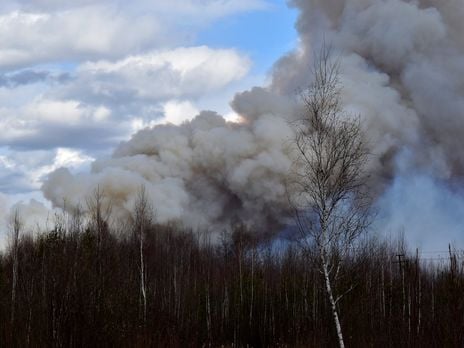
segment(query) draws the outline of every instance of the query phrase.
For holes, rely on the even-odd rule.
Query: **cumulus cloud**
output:
[[[0,9],[0,70],[13,69],[53,61],[67,61],[92,60],[123,57],[132,54],[140,53],[162,47],[167,48],[184,44],[191,44],[196,33],[219,18],[237,13],[266,8],[264,0],[249,0],[219,1],[215,0],[201,1],[194,0],[184,1],[153,1],[137,0],[129,4],[124,1],[90,1],[86,0],[72,1],[41,0],[37,1],[25,0],[4,4]],[[170,20],[175,15],[176,21]]]
[[[183,101],[171,100],[163,105],[163,110],[164,118],[159,122],[164,123],[170,123],[178,125],[184,122],[192,119],[199,114],[199,110],[191,103],[188,101]]]
[[[0,156],[0,176],[1,180],[0,191],[11,194],[39,189],[44,178],[48,173],[56,169],[64,166],[76,170],[86,170],[93,158],[78,150],[67,148],[58,148],[52,151],[37,150],[17,152],[9,150],[2,150]]]
[[[155,102],[172,98],[194,98],[220,89],[233,82],[242,79],[250,68],[250,60],[233,49],[212,49],[205,46],[178,48],[171,50],[156,51],[138,55],[133,55],[121,60],[113,61],[86,62],[77,69],[76,78],[64,87],[63,94],[68,96],[79,95],[81,99],[90,103],[101,102],[120,104],[148,101]]]
[[[0,88],[5,94],[4,102],[0,110],[0,124],[5,131],[0,136],[0,145],[26,149],[48,149],[60,146],[81,148],[86,150],[97,149],[113,146],[143,126],[151,125],[165,121],[176,123],[193,118],[198,112],[195,100],[221,90],[244,77],[250,69],[250,60],[235,50],[223,49],[213,49],[203,46],[156,51],[140,55],[134,55],[121,60],[89,62],[79,65],[75,73],[57,81],[62,73],[42,73],[27,71],[22,71],[12,75],[6,75],[9,81],[27,80],[28,85],[18,85]],[[46,89],[39,94],[30,86],[42,84],[42,79],[53,79],[57,83],[46,85]],[[14,102],[17,95],[24,97]]]
[[[37,64],[52,60],[72,60],[85,58],[110,57],[128,53],[155,44],[162,44],[163,38],[157,23],[147,17],[141,17],[134,21],[125,17],[117,11],[106,8],[93,7],[89,8],[81,8],[70,12],[48,13],[33,13],[17,11],[0,15],[0,40],[2,44],[0,48],[0,68],[7,69],[22,67],[31,64]]]
[[[75,100],[52,100],[39,98],[17,108],[13,107],[0,107],[0,126],[5,130],[0,136],[0,145],[24,149],[50,149],[58,146],[77,147],[84,145],[83,140],[88,139],[87,147],[106,145],[110,138],[122,131],[112,127],[105,130],[109,123],[111,111],[103,105],[95,106],[86,106]],[[101,132],[101,136],[97,136],[97,132]]]

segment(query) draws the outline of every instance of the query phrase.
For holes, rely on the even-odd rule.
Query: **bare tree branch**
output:
[[[345,347],[337,307],[338,301],[351,290],[345,292],[337,297],[335,293],[336,283],[342,268],[341,264],[355,240],[369,226],[370,212],[370,201],[366,184],[367,174],[365,170],[368,159],[368,153],[361,127],[360,118],[351,116],[343,112],[341,104],[339,76],[340,66],[338,62],[332,60],[330,47],[324,45],[315,61],[313,69],[313,83],[301,94],[305,112],[292,124],[295,132],[293,144],[295,157],[289,181],[289,201],[295,213],[295,221],[300,231],[306,247],[316,247],[321,271],[325,279],[326,291],[331,307],[340,347]]]

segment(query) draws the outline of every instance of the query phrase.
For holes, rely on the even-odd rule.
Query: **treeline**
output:
[[[334,347],[337,343],[321,274],[311,252],[300,248],[297,242],[282,245],[253,238],[256,234],[240,228],[213,241],[208,241],[208,234],[194,233],[169,225],[127,223],[115,231],[98,213],[88,223],[78,222],[65,223],[59,219],[54,229],[35,238],[20,233],[0,258],[0,347],[208,347]],[[409,254],[402,245],[371,240],[360,241],[344,262],[338,287],[339,292],[348,291],[338,304],[347,347],[462,347],[464,343],[464,269],[460,258],[451,251],[449,262],[424,264],[414,253]]]

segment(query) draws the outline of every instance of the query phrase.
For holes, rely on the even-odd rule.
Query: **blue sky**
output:
[[[297,15],[297,10],[289,8],[284,0],[274,0],[269,2],[269,7],[264,10],[240,14],[220,21],[215,23],[213,27],[200,33],[197,39],[198,42],[213,47],[236,47],[250,56],[253,62],[253,68],[252,72],[256,74],[266,74],[273,64],[282,54],[295,48],[297,38],[297,34],[294,27]]]

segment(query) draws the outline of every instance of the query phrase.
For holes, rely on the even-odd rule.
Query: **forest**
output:
[[[223,234],[219,241],[212,242],[201,232],[183,230],[177,226],[146,223],[141,230],[134,221],[112,228],[103,214],[95,214],[86,221],[81,214],[56,216],[53,229],[34,238],[24,234],[0,256],[0,346],[5,347],[274,347],[332,347],[338,345],[320,270],[317,266],[317,251],[301,247],[293,240],[277,246],[272,240],[254,239],[257,234],[238,225],[231,234]],[[464,341],[464,263],[461,255],[450,248],[447,260],[423,260],[416,251],[408,249],[401,237],[392,242],[365,236],[360,238],[346,258],[337,287],[341,291],[350,289],[338,304],[346,345],[350,347],[460,347]]]

